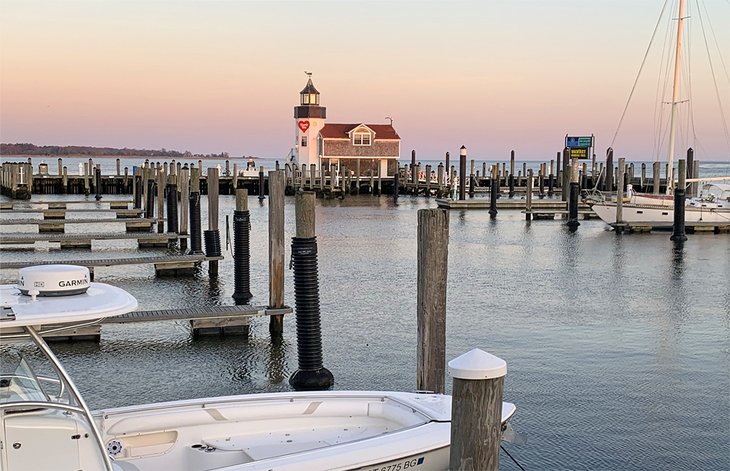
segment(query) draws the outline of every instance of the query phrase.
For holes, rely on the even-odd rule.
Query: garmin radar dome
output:
[[[68,265],[39,265],[20,269],[17,286],[22,295],[31,296],[65,296],[81,294],[85,293],[90,285],[90,273],[87,267]]]

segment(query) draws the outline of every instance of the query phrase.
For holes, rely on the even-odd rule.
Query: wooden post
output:
[[[58,162],[58,175],[60,176],[62,175],[62,171],[63,167],[62,158],[59,158],[57,162]]]
[[[426,180],[425,183],[425,195],[427,198],[431,196],[430,192],[431,188],[431,180],[430,176],[431,172],[431,165],[427,164],[425,167]]]
[[[460,149],[460,156],[459,179],[459,200],[465,200],[465,194],[466,172],[466,160],[467,154],[466,147],[462,145]]]
[[[473,198],[475,194],[475,161],[472,159],[470,162],[469,188],[469,198]]]
[[[62,170],[63,174],[62,181],[62,192],[64,193],[68,193],[68,170],[66,166],[64,166]]]
[[[259,193],[258,197],[259,201],[263,201],[265,198],[265,188],[264,171],[264,167],[263,165],[259,167],[259,180],[258,178]]]
[[[237,163],[233,163],[232,187],[232,191],[234,195],[235,194],[237,189],[238,189],[238,172]]]
[[[696,179],[700,177],[700,161],[694,159],[693,164],[693,178]],[[699,182],[692,182],[691,187],[691,192],[692,190],[691,196],[693,197],[698,196],[699,192]]]
[[[208,198],[208,230],[204,232],[205,236],[205,250],[206,256],[215,256],[221,254],[216,250],[220,248],[219,221],[219,171],[217,167],[211,167],[207,169]],[[209,276],[217,276],[218,272],[218,260],[209,260],[208,265]],[[214,244],[215,248],[211,250],[210,244]]]
[[[185,168],[180,168],[178,181],[180,197],[180,210],[179,233],[181,235],[188,235],[189,205],[190,192],[189,177],[190,172],[186,164]],[[179,239],[181,249],[184,251],[187,249],[187,238],[183,237]]]
[[[451,439],[449,470],[499,471],[500,446],[502,434],[501,426],[504,380],[507,370],[506,361],[479,349],[474,349],[449,362],[449,367],[453,377]]]
[[[269,171],[269,307],[274,308],[280,308],[284,306],[284,280],[285,258],[285,194],[284,171]],[[270,315],[269,332],[272,337],[281,337],[283,333],[283,315]],[[308,167],[304,163],[303,168]]]
[[[569,175],[570,179],[569,188],[568,211],[568,220],[566,225],[572,230],[575,231],[580,224],[578,220],[578,210],[580,190],[579,175],[579,162],[577,158],[572,158]],[[567,160],[567,155],[565,157]]]
[[[355,195],[359,195],[360,191],[360,187],[361,167],[361,163],[359,158],[357,159],[356,160],[356,184]]]
[[[443,163],[439,163],[437,170],[438,193],[438,197],[442,197],[444,193],[444,167]]]
[[[623,192],[624,176],[624,172],[620,171],[617,175],[617,192],[616,199],[617,197],[616,212],[616,232],[620,234],[623,230],[623,226],[619,225],[623,223],[623,217],[622,213],[623,209]],[[619,168],[623,167],[625,159],[622,156],[619,160]]]
[[[685,233],[685,203],[686,197],[685,193],[686,183],[686,160],[680,159],[678,162],[678,171],[677,173],[678,183],[674,191],[674,204],[673,227],[673,232],[670,238],[670,240],[681,243],[687,240]]]
[[[561,186],[561,192],[562,200],[567,202],[569,198],[570,186],[571,179],[570,176],[571,172],[570,157],[569,149],[566,147],[563,151],[563,158],[562,156],[563,164]]]
[[[417,260],[417,329],[418,333],[417,348],[417,390],[432,391],[436,393],[444,393],[445,389],[446,294],[448,255],[449,223],[449,212],[443,209],[422,209],[418,211]]]
[[[411,171],[412,175],[411,182],[412,183],[417,187],[418,181],[418,176],[416,171],[415,173],[416,161],[416,152],[414,148],[411,153]],[[417,194],[417,189],[416,192]]]
[[[156,196],[157,200],[157,230],[160,234],[164,232],[164,218],[165,210],[164,212],[165,204],[164,192],[165,186],[165,173],[161,168],[158,172],[156,186],[157,184],[157,192]]]
[[[657,161],[653,163],[653,194],[659,194],[661,185],[660,177],[661,163]]]
[[[526,185],[526,209],[525,213],[527,221],[530,221],[532,217],[532,199],[533,187],[533,170],[529,168],[528,175]]]

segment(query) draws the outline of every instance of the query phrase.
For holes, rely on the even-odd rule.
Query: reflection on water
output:
[[[451,212],[447,296],[447,355],[450,359],[476,346],[491,352],[508,361],[505,398],[519,405],[514,427],[530,435],[529,444],[509,449],[527,469],[730,469],[730,376],[730,236],[692,233],[681,248],[669,241],[669,233],[616,235],[601,221],[584,220],[573,234],[563,220],[527,222],[521,212],[503,210],[491,221],[487,210]],[[335,374],[335,389],[383,389],[412,390],[415,386],[417,209],[436,206],[433,200],[403,196],[396,205],[389,197],[364,196],[318,202],[316,211],[324,365]],[[192,338],[186,321],[104,326],[101,344],[76,342],[53,344],[93,408],[165,400],[255,392],[289,390],[288,378],[297,366],[294,316],[285,316],[283,341],[271,344],[267,318],[254,318],[248,343],[235,336]],[[209,280],[204,264],[195,276],[181,279],[156,278],[151,265],[96,269],[96,280],[123,286],[139,299],[141,310],[211,305],[233,305],[233,261],[228,253],[215,280]],[[251,305],[268,304],[268,206],[251,196]],[[112,242],[94,246],[94,251],[38,251],[38,258],[113,256],[118,246]],[[294,235],[293,199],[286,199],[286,237]],[[286,304],[293,305],[292,272],[285,269]],[[220,196],[221,214],[233,214],[234,196]],[[3,251],[3,260],[26,259],[29,252]],[[4,282],[12,281],[16,272],[0,271]],[[502,459],[502,469],[517,469],[508,459]],[[125,248],[118,253],[136,253],[136,249]],[[208,201],[203,196],[203,222]]]

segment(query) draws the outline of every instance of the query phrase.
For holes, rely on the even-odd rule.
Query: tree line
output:
[[[182,152],[163,148],[159,150],[104,147],[82,146],[39,146],[29,143],[0,143],[0,155],[6,156],[13,155],[38,155],[71,156],[85,155],[92,156],[161,157],[180,158],[217,158],[226,159],[230,157],[226,151],[219,154],[194,154],[189,151]]]

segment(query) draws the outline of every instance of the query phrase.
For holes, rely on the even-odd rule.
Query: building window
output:
[[[301,138],[301,147],[307,147],[307,137],[306,135],[302,135]]]
[[[370,133],[366,132],[355,132],[353,136],[353,144],[356,146],[371,146],[371,137]]]

